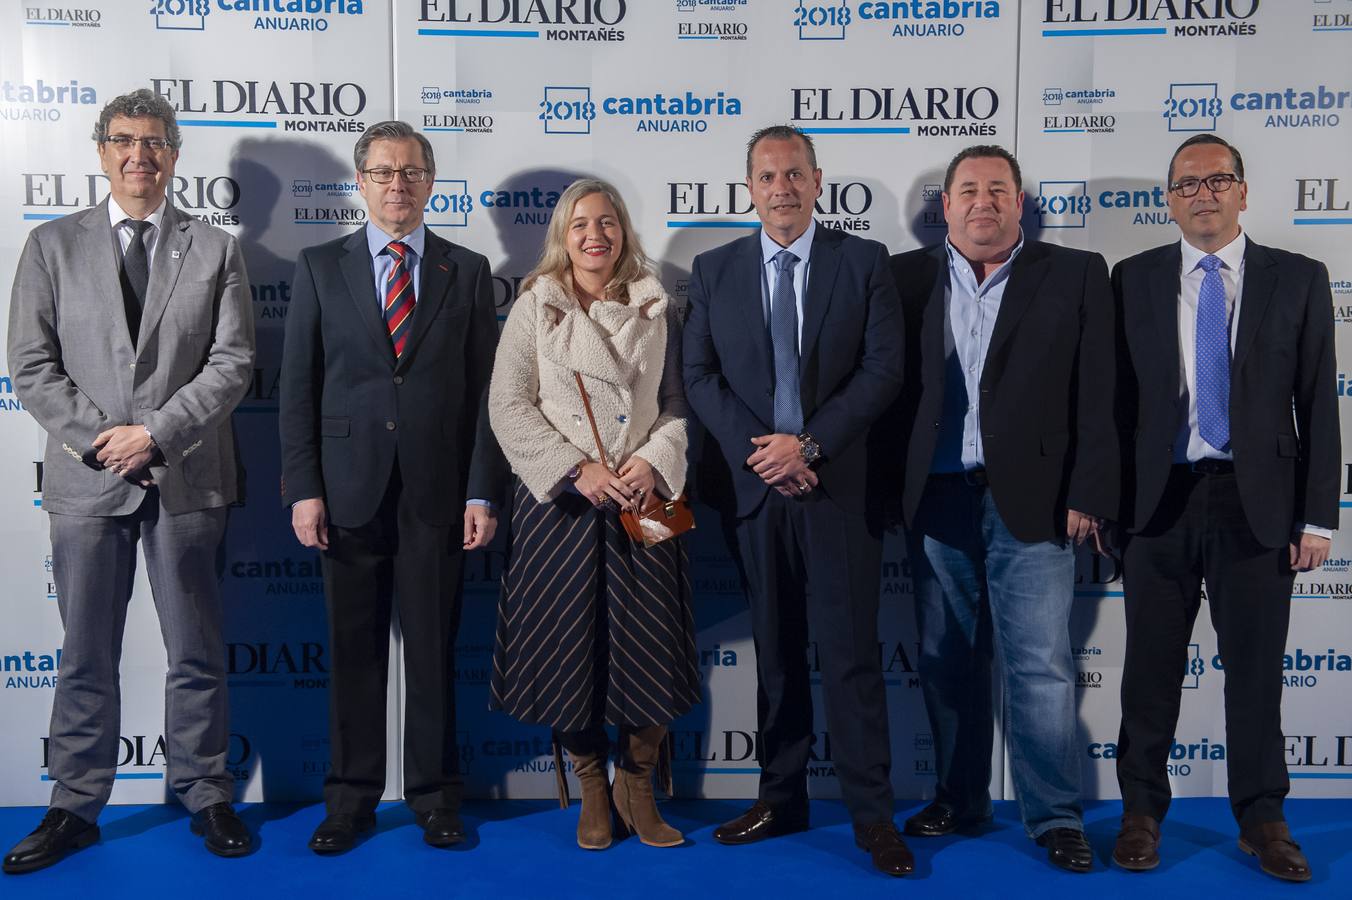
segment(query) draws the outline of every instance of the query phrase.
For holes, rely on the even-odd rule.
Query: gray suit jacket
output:
[[[153,435],[164,459],[151,469],[165,509],[172,514],[226,505],[237,500],[240,488],[230,415],[250,385],[254,355],[254,327],[248,283],[239,243],[229,235],[167,205],[154,255],[137,347],[130,341],[118,274],[119,260],[106,202],[40,226],[31,233],[19,261],[11,298],[8,332],[8,358],[14,389],[19,399],[48,434],[43,477],[44,508],[54,513],[93,516],[127,515],[141,504],[145,492],[137,484],[98,467],[91,449],[96,435],[115,424],[144,424]]]

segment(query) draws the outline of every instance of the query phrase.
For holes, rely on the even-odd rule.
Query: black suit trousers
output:
[[[357,528],[329,527],[329,549],[323,558],[331,654],[330,711],[331,769],[325,781],[324,795],[328,813],[365,813],[375,809],[385,785],[386,699],[391,610],[397,610],[405,674],[404,759],[404,799],[416,813],[441,808],[458,809],[463,791],[455,732],[454,643],[459,624],[463,535],[461,524],[434,526],[419,519],[414,510],[415,488],[403,484],[397,462],[380,505],[373,520]]]
[[[891,820],[893,801],[886,697],[880,659],[877,624],[881,573],[881,536],[871,532],[864,518],[844,512],[820,490],[801,498],[787,498],[773,491],[753,515],[739,520],[735,533],[747,583],[758,670],[758,723],[761,739],[760,799],[782,815],[807,815],[807,764],[834,765],[845,803],[856,826]],[[810,681],[815,671],[820,676],[830,743],[814,739]]]
[[[1181,465],[1172,468],[1161,503],[1144,530],[1128,538],[1123,555],[1127,637],[1121,701],[1123,715],[1118,750],[1117,771],[1125,812],[1163,819],[1172,797],[1166,768],[1177,725],[1189,643],[1199,605],[1203,578],[1223,669],[1229,795],[1233,813],[1243,829],[1283,819],[1282,804],[1289,789],[1280,716],[1283,665],[1293,579],[1287,547],[1265,548],[1254,536],[1246,520],[1234,474],[1198,475]],[[1183,744],[1195,736],[1186,731],[1177,736]]]

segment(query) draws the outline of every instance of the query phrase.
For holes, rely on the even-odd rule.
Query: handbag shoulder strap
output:
[[[580,373],[575,371],[574,375],[584,406],[600,459],[600,463],[606,468],[610,468],[590,403],[588,394],[586,390]]]

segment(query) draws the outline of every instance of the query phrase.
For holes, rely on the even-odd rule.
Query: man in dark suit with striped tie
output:
[[[353,847],[358,835],[375,827],[374,811],[384,789],[388,635],[392,609],[399,611],[406,684],[403,792],[430,846],[448,846],[464,839],[458,812],[462,790],[455,739],[453,645],[458,624],[463,551],[485,546],[492,538],[506,479],[505,463],[489,428],[485,405],[498,334],[488,260],[433,234],[422,222],[436,169],[431,143],[404,122],[371,125],[355,145],[356,178],[370,216],[366,226],[353,234],[301,252],[287,322],[281,384],[282,494],[301,544],[322,551],[332,667],[330,702],[331,767],[324,788],[327,815],[309,842],[317,853],[337,853]]]

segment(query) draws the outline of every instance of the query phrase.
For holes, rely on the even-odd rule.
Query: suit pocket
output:
[[[1069,444],[1069,434],[1065,432],[1054,433],[1042,435],[1040,444],[1042,456],[1056,456],[1065,454]]]
[[[340,417],[324,416],[321,420],[321,436],[326,437],[340,437],[345,438],[350,435],[350,417]]]
[[[1299,456],[1299,445],[1295,436],[1290,434],[1282,434],[1280,433],[1276,435],[1277,439],[1277,455],[1280,457],[1291,458],[1295,458]]]

